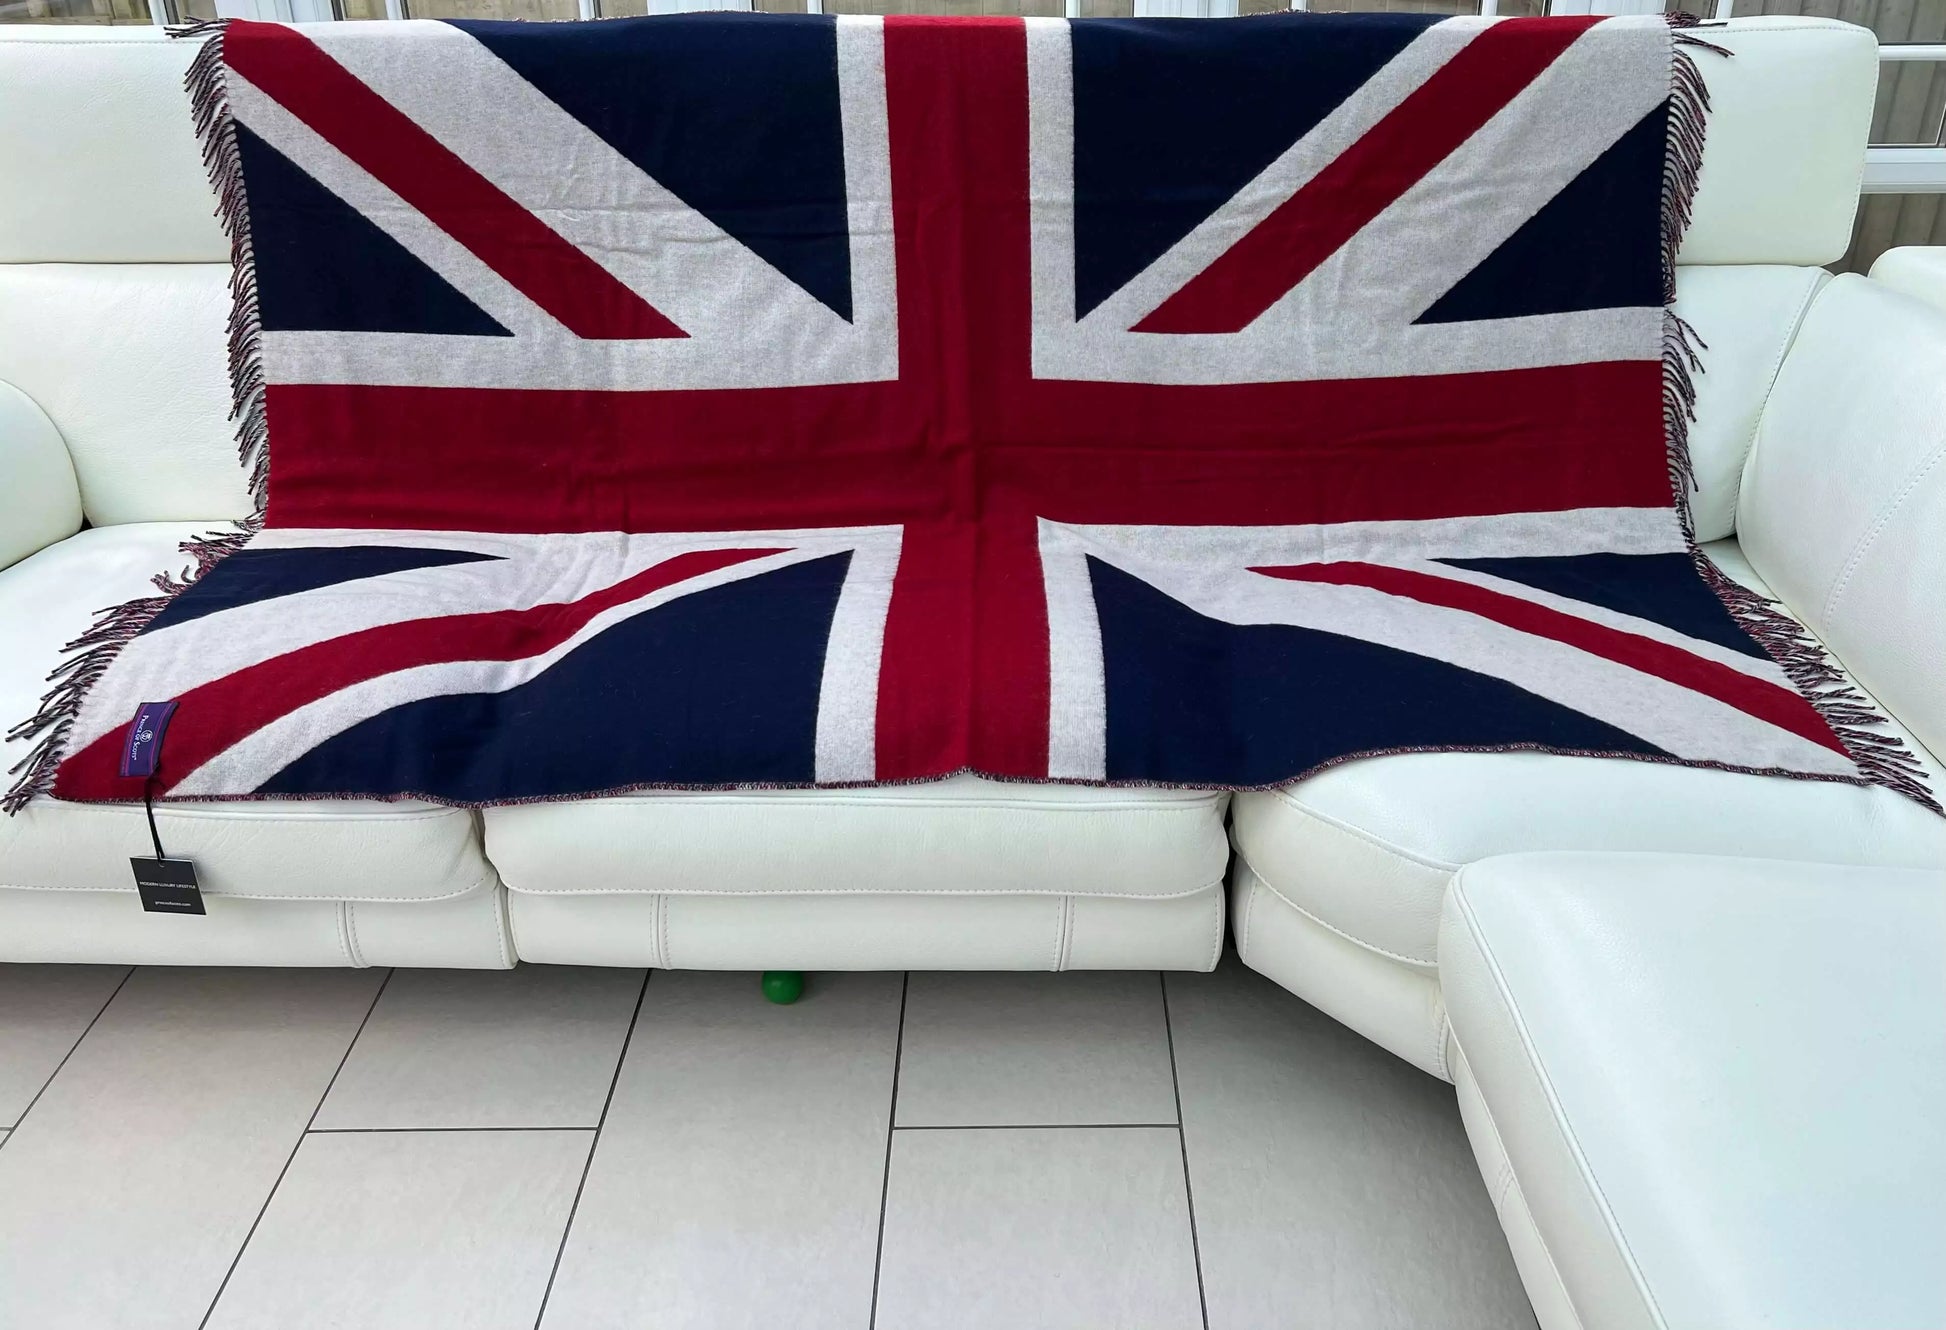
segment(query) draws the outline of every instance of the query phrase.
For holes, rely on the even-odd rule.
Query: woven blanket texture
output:
[[[1286,14],[1226,22],[887,18],[706,14],[580,23],[196,24],[188,95],[234,252],[231,363],[241,452],[261,505],[253,520],[189,545],[150,597],[109,610],[55,672],[9,800],[410,797],[481,806],[655,787],[801,786],[925,780],[967,770],[1009,780],[1261,788],[1375,753],[1541,749],[1886,786],[1929,801],[1913,760],[1799,626],[1697,554],[1686,434],[1705,350],[1672,311],[1675,256],[1701,160],[1707,99],[1697,63],[1731,56],[1661,18]],[[175,701],[154,779],[126,774],[131,717]]]

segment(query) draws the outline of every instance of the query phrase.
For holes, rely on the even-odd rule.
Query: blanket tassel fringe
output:
[[[179,550],[193,562],[179,574],[164,572],[152,579],[157,592],[101,611],[90,630],[66,645],[34,715],[5,732],[8,741],[39,740],[7,773],[17,778],[0,802],[0,811],[14,815],[35,796],[50,792],[82,701],[127,643],[135,638],[177,596],[261,530],[267,497],[268,455],[257,282],[239,152],[224,79],[222,42],[226,19],[172,26],[170,36],[205,38],[184,79],[205,164],[218,198],[218,216],[231,244],[232,266],[228,350],[232,391],[231,418],[236,422],[239,456],[247,474],[256,513],[229,529],[180,544]]]
[[[1697,487],[1689,446],[1689,426],[1695,420],[1696,376],[1703,369],[1701,354],[1707,347],[1693,327],[1670,308],[1665,312],[1662,353],[1664,372],[1663,404],[1671,484],[1684,533],[1700,574],[1745,631],[1760,644],[1828,724],[1862,774],[1936,812],[1945,811],[1926,783],[1924,769],[1916,755],[1888,728],[1881,710],[1841,673],[1819,641],[1775,601],[1731,579],[1703,554],[1696,543],[1690,499]],[[1697,24],[1692,15],[1669,15],[1675,47],[1671,78],[1670,117],[1662,196],[1664,303],[1674,305],[1676,254],[1690,219],[1702,158],[1708,94],[1692,54],[1697,49],[1728,57],[1729,50],[1685,31]]]

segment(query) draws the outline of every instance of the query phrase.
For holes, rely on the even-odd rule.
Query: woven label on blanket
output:
[[[241,531],[185,548],[198,566],[102,619],[24,732],[41,741],[15,797],[140,798],[117,761],[138,702],[177,701],[157,790],[171,798],[362,795],[493,803],[647,788],[919,780],[968,769],[1005,778],[1242,787],[1278,783],[1355,756],[1411,750],[1545,749],[1919,788],[1908,760],[1792,622],[1694,557],[1684,443],[1697,346],[1666,305],[1704,128],[1698,61],[1731,57],[1653,19],[1285,15],[1226,22],[691,16],[570,24],[423,21],[290,27],[241,22],[204,28],[189,88],[237,262],[232,365],[244,450],[264,507]]]

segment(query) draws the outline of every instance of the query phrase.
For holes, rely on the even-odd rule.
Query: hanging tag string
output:
[[[153,790],[156,780],[155,774],[151,774],[144,782],[144,808],[157,860],[167,858],[160,841],[153,806]]]

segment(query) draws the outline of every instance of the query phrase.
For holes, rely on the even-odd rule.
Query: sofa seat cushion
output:
[[[495,873],[482,855],[475,812],[413,802],[309,800],[163,804],[155,812],[165,850],[195,861],[204,894],[247,898],[346,901],[433,901],[496,887]],[[178,544],[210,528],[182,523],[143,523],[89,529],[0,572],[0,715],[7,727],[34,713],[64,644],[88,630],[98,610],[152,592],[149,579],[160,570],[183,571],[190,561],[178,552]],[[0,816],[0,888],[134,892],[128,857],[152,853],[141,805],[93,805],[42,798],[32,801],[15,817]],[[31,745],[15,741],[0,745],[0,765],[13,766]]]
[[[1690,856],[1549,854],[1506,857],[1466,867],[1452,883],[1441,933],[1441,967],[1465,1119],[1544,1330],[1704,1327],[1922,1327],[1946,1322],[1946,871],[1874,869]]]
[[[524,893],[777,894],[1034,894],[1164,898],[1204,891],[1222,883],[1228,854],[1223,827],[1228,795],[1217,792],[1003,783],[962,775],[935,782],[854,789],[649,792],[581,801],[489,808],[484,813],[488,853],[510,890]]]
[[[1946,868],[1946,820],[1889,790],[1622,760],[1521,753],[1393,755],[1347,763],[1278,790],[1236,796],[1232,834],[1239,854],[1270,891],[1323,925],[1382,955],[1421,966],[1435,963],[1440,905],[1448,880],[1460,866],[1494,855],[1536,850],[1651,850],[1778,857],[1837,863]],[[1746,585],[1761,586],[1732,540],[1705,547],[1721,568]],[[1933,790],[1946,792],[1946,770],[1901,729],[1899,734],[1924,761]]]

